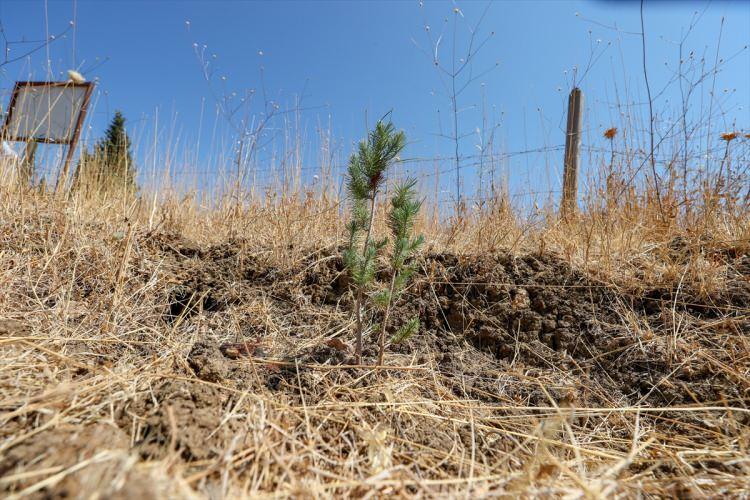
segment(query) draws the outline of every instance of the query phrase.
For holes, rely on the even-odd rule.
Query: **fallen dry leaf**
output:
[[[325,344],[329,347],[333,348],[341,352],[350,352],[350,347],[346,343],[341,340],[337,338],[333,338],[326,341]]]

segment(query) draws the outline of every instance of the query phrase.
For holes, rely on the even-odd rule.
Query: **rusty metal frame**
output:
[[[94,87],[92,82],[77,83],[67,82],[17,81],[15,84],[8,108],[8,111],[1,135],[6,140],[22,142],[28,142],[32,141],[50,144],[60,144],[74,146],[78,141],[87,110]],[[27,87],[60,87],[71,88],[82,87],[86,89],[82,103],[74,126],[73,133],[69,140],[65,141],[41,137],[42,138],[19,136],[11,133],[9,129],[20,90]]]
[[[68,147],[63,166],[56,183],[56,190],[65,184],[67,180],[70,166],[81,132],[83,124],[94,88],[94,84],[90,82],[79,83],[69,82],[16,81],[10,101],[6,118],[0,137],[4,140],[23,142],[33,142],[50,144],[67,145]],[[9,130],[19,92],[24,87],[47,87],[86,88],[72,134],[68,141],[64,141],[42,137],[26,137],[13,134]]]

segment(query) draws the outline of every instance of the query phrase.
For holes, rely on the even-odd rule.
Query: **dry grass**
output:
[[[450,252],[467,258],[509,250],[515,255],[555,255],[615,294],[622,341],[603,353],[583,359],[517,340],[512,359],[499,359],[451,330],[425,332],[409,344],[387,354],[387,368],[351,367],[325,342],[335,337],[350,341],[351,323],[346,307],[313,301],[304,280],[334,260],[343,232],[337,201],[301,197],[278,203],[257,202],[240,209],[230,203],[207,210],[191,199],[61,199],[34,191],[4,188],[0,195],[0,475],[0,489],[6,496],[154,497],[521,496],[533,497],[746,496],[750,477],[748,305],[734,295],[747,292],[748,269],[736,269],[750,247],[747,212],[725,208],[666,222],[650,203],[635,201],[604,210],[588,210],[579,218],[562,224],[550,211],[523,218],[502,203],[445,225],[423,222],[430,252]],[[652,363],[667,373],[639,397],[606,392],[607,363]],[[649,314],[628,300],[655,289],[675,290]],[[246,341],[258,344],[251,357],[226,358],[216,346]],[[690,405],[654,399],[653,391],[683,391],[694,396]],[[216,308],[202,296],[220,284],[228,307]],[[206,286],[186,290],[181,308],[166,316],[180,288],[197,280]],[[420,286],[428,298],[441,281],[427,271]],[[713,313],[703,315],[688,306],[696,301]],[[701,399],[708,393],[725,395],[715,400]]]

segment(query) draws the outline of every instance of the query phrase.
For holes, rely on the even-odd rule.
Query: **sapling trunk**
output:
[[[378,364],[379,366],[383,365],[385,348],[385,338],[393,300],[393,296],[397,274],[397,270],[394,270],[390,283],[388,291],[388,301],[384,315],[384,317],[379,334],[379,343]]]
[[[356,340],[355,355],[357,364],[361,364],[362,348],[362,303],[364,292],[364,284],[358,285],[355,305],[356,311]],[[370,203],[370,211],[368,225],[361,258],[366,259],[367,255],[367,251],[370,241],[374,219],[375,211],[376,191],[371,198]]]

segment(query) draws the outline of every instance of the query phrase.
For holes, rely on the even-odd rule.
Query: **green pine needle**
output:
[[[406,341],[411,337],[418,332],[420,324],[419,319],[415,317],[411,319],[398,330],[393,336],[391,340],[392,344],[399,344]]]

